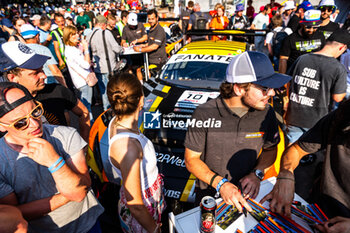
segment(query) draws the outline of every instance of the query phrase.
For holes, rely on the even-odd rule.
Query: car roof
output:
[[[236,55],[242,53],[246,50],[246,43],[244,42],[230,41],[212,41],[206,40],[208,41],[200,41],[192,42],[186,45],[180,49],[177,53],[178,54],[193,54],[214,55]]]

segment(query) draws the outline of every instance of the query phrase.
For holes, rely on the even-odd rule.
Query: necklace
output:
[[[132,132],[137,133],[135,134],[140,134],[140,133],[139,129],[135,130],[136,129],[129,128],[121,124],[116,121],[115,123],[116,125],[121,127]]]

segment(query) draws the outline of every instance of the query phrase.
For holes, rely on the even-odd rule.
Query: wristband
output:
[[[49,171],[52,173],[56,172],[58,170],[65,164],[65,160],[63,160],[61,164],[60,164],[54,169]]]
[[[55,163],[51,165],[48,169],[51,173],[51,170],[55,168],[63,159],[63,157],[61,156],[55,161],[57,162],[53,162]]]
[[[210,181],[210,184],[208,185],[212,186],[214,180],[218,175],[219,174],[214,174]]]
[[[277,180],[283,180],[281,179],[289,180],[293,181],[294,183],[295,179],[287,177],[277,177]]]
[[[216,190],[218,193],[221,187],[224,183],[228,182],[229,181],[225,178],[223,178],[218,184],[216,188]]]
[[[140,46],[139,52],[141,52],[141,48],[142,49]]]

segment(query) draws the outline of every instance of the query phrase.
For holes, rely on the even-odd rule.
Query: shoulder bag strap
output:
[[[95,30],[92,34],[90,38],[88,44],[89,42],[89,47],[90,59],[92,62],[93,58],[93,55],[91,47],[91,42],[94,35],[98,30]]]
[[[105,36],[105,29],[103,32],[103,38],[104,48],[106,56],[106,58],[108,69],[109,74],[112,74],[112,70],[111,69],[109,57],[107,47]]]

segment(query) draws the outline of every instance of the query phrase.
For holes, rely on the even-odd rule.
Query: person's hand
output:
[[[260,180],[254,173],[250,173],[250,174],[244,177],[240,180],[240,182],[242,186],[242,192],[248,197],[255,199],[259,192],[260,186]]]
[[[50,34],[48,35],[46,40],[49,41],[53,40],[52,39],[52,36]]]
[[[59,60],[59,68],[61,71],[64,67],[65,69],[65,64],[63,60]]]
[[[140,50],[141,46],[135,46],[133,47],[134,51],[139,52],[140,52]]]
[[[243,206],[250,212],[253,210],[243,197],[241,193],[239,192],[238,188],[231,183],[229,182],[225,182],[221,187],[219,193],[220,191],[220,194],[225,203],[229,205],[234,205],[242,214],[243,209],[242,206]]]
[[[124,47],[126,48],[129,47],[128,43],[124,43],[123,46]]]
[[[84,50],[84,51],[88,51],[89,47],[88,46],[88,42],[84,39],[82,37],[81,42],[81,44]]]
[[[29,140],[28,145],[28,157],[32,159],[39,164],[44,166],[49,167],[56,162],[59,157],[59,156],[51,144],[47,141],[41,138],[34,138]]]
[[[315,228],[322,232],[327,233],[345,233],[350,232],[350,218],[348,218],[337,216],[337,217],[330,219],[323,224],[321,224],[315,225]]]
[[[260,202],[261,204],[268,200],[272,200],[270,202],[270,211],[275,212],[288,217],[291,217],[291,206],[293,201],[294,195],[294,176],[291,172],[287,171],[289,172],[280,172],[279,177],[281,178],[277,178],[276,184],[274,186],[271,192],[264,197]]]
[[[133,41],[130,43],[130,46],[133,46],[137,44],[137,39]]]

